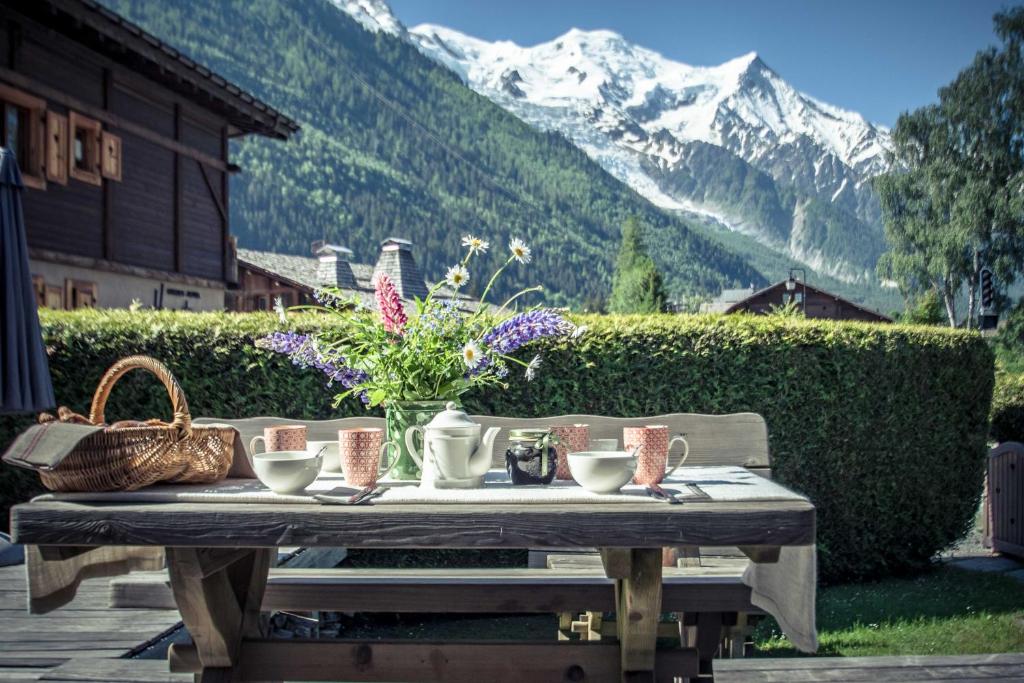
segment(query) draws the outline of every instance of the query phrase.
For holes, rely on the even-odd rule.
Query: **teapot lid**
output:
[[[449,401],[446,405],[446,409],[437,414],[426,426],[432,429],[459,429],[474,428],[479,429],[480,425],[472,421],[464,411],[460,410],[455,402]]]

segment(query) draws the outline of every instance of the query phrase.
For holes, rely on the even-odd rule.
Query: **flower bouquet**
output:
[[[448,269],[445,279],[431,287],[425,299],[414,300],[414,309],[408,312],[389,276],[378,272],[373,279],[377,311],[370,311],[330,288],[315,293],[319,305],[299,308],[319,310],[339,318],[339,325],[326,326],[313,336],[280,331],[258,341],[258,346],[289,355],[297,365],[314,368],[326,374],[329,384],[341,386],[333,405],[354,397],[368,407],[385,406],[389,439],[399,445],[400,455],[392,474],[399,479],[418,479],[420,470],[407,451],[402,436],[409,426],[425,424],[450,401],[454,401],[471,388],[485,386],[505,388],[510,371],[519,366],[528,382],[534,378],[542,362],[538,354],[527,362],[511,355],[525,345],[542,338],[575,335],[581,331],[556,311],[540,308],[515,311],[515,301],[525,294],[542,289],[538,286],[520,290],[497,308],[487,303],[487,297],[500,274],[514,263],[527,264],[532,256],[524,241],[514,238],[509,244],[510,255],[488,280],[475,311],[460,311],[457,298],[442,298],[438,292],[445,283],[457,293],[469,280],[468,264],[473,257],[487,251],[490,243],[469,235],[462,242],[467,249],[462,261]]]

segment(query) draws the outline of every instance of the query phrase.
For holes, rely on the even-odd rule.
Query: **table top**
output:
[[[639,503],[552,505],[510,505],[506,504],[337,506],[228,503],[106,503],[39,501],[14,506],[10,524],[15,541],[25,544],[91,546],[117,545],[211,547],[343,546],[353,548],[414,548],[661,547],[679,545],[731,546],[744,545],[803,545],[815,543],[815,506],[805,500],[766,500],[758,501],[688,501],[679,505]]]

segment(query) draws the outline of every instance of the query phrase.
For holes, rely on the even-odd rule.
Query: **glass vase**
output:
[[[390,477],[399,480],[420,480],[421,469],[409,453],[405,440],[406,430],[412,426],[424,426],[438,413],[445,409],[447,400],[431,400],[429,401],[414,401],[392,402],[387,405],[385,414],[388,439],[398,445],[399,452],[398,461],[390,473]],[[423,446],[420,434],[414,434],[413,439],[419,453],[423,454]]]

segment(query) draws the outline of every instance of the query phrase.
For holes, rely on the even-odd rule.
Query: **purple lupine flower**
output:
[[[290,332],[276,332],[256,341],[256,346],[289,356],[295,365],[305,368],[312,367],[325,374],[328,379],[327,385],[332,386],[335,381],[347,389],[351,389],[364,382],[369,378],[366,372],[345,366],[345,358],[335,354],[326,357],[317,347],[314,340],[307,335]],[[357,394],[364,403],[368,403],[369,399],[364,390]]]
[[[483,341],[489,350],[504,355],[508,355],[527,343],[546,337],[560,336],[573,332],[574,326],[557,312],[544,309],[537,309],[512,316],[485,334]]]

